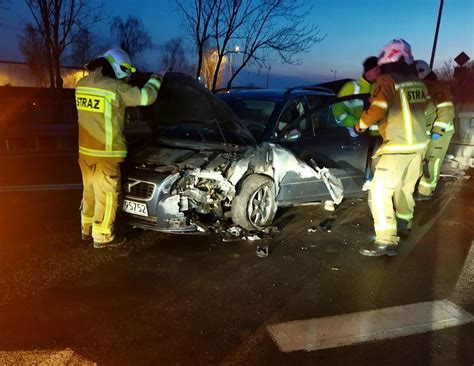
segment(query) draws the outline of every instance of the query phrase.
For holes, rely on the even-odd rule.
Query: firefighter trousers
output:
[[[436,188],[439,178],[441,165],[448,149],[453,133],[452,131],[446,133],[437,140],[431,140],[426,153],[425,162],[426,166],[424,170],[424,173],[420,180],[418,187],[418,192],[427,196],[431,196]]]
[[[90,158],[80,154],[79,161],[83,183],[83,194],[81,208],[81,225],[82,233],[86,235],[92,235],[95,242],[104,243],[111,242],[114,238],[114,225],[120,192],[120,169],[119,162],[113,158]]]
[[[407,221],[408,227],[411,227],[415,203],[413,196],[415,186],[422,173],[422,161],[424,154],[420,153],[414,153],[412,154],[393,154],[381,155],[376,167],[374,176],[369,193],[368,202],[374,221],[374,227],[376,235],[375,241],[378,243],[389,244],[398,244],[399,238],[397,235],[397,218]]]

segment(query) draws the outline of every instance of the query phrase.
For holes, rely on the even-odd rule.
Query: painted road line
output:
[[[22,351],[0,351],[0,365],[73,365],[90,366],[97,365],[97,363],[91,361],[78,354],[70,349],[68,348],[60,351],[48,350]]]
[[[270,325],[266,327],[282,352],[305,351],[311,351],[357,344],[369,341],[381,340],[395,338],[457,326],[474,321],[474,317],[469,313],[448,300],[435,301],[419,303],[327,317],[288,322],[274,325]]]
[[[82,189],[82,184],[75,183],[71,184],[60,184],[38,185],[31,185],[9,186],[0,186],[0,192],[6,192],[29,191],[38,191],[61,190],[73,190]]]

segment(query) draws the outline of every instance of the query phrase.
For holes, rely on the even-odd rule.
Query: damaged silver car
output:
[[[301,93],[290,93],[288,100],[275,104],[269,113],[282,116],[267,138],[263,133],[256,134],[251,125],[263,122],[239,118],[231,107],[232,103],[209,92],[188,75],[167,72],[156,103],[142,111],[152,130],[151,136],[131,146],[124,171],[123,194],[123,211],[131,225],[143,228],[167,232],[190,232],[202,229],[198,223],[202,220],[226,220],[249,231],[259,231],[272,224],[278,207],[327,199],[342,200],[342,185],[350,187],[354,183],[359,191],[363,181],[367,152],[349,171],[339,166],[334,171],[336,175],[341,171],[346,172],[333,181],[339,182],[340,189],[328,189],[329,170],[310,166],[310,162],[330,169],[329,154],[308,154],[302,150],[300,145],[306,137],[306,131],[301,130],[302,125],[314,129],[314,115],[310,105],[297,106],[300,110],[289,119],[287,109]],[[330,103],[335,101],[333,93],[323,90],[313,90],[310,95],[319,99],[321,105],[330,108]],[[349,141],[352,147],[362,146],[362,139],[356,143]],[[268,119],[261,128],[267,128]]]

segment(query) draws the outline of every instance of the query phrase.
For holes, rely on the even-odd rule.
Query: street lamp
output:
[[[238,53],[240,52],[240,48],[239,46],[235,46],[234,49],[234,51],[230,51],[229,54],[229,81],[231,80],[233,75],[232,71],[233,61],[233,53]]]
[[[336,80],[337,75],[337,71],[335,68],[334,70],[330,70],[330,72],[334,72],[334,80]]]

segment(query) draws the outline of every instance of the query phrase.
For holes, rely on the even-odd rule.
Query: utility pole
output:
[[[443,8],[444,0],[440,0],[440,3],[438,17],[437,22],[434,39],[431,57],[430,64],[430,68],[433,69],[435,55],[437,44],[438,36],[440,25],[442,13]]]

